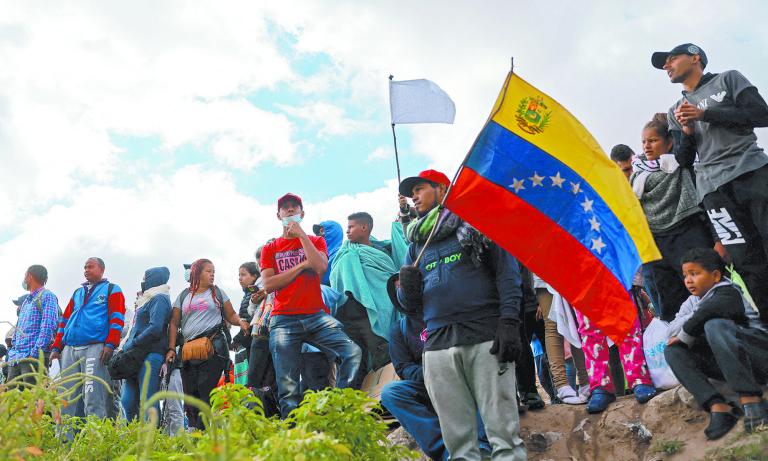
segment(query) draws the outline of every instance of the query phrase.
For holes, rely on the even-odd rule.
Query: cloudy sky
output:
[[[145,268],[161,265],[171,267],[173,293],[182,290],[182,263],[206,256],[216,263],[218,284],[239,300],[236,272],[240,263],[251,259],[256,247],[281,231],[275,216],[275,199],[289,190],[304,196],[308,223],[332,218],[343,223],[350,212],[365,210],[375,215],[379,237],[384,237],[396,210],[396,178],[389,121],[387,79],[429,78],[439,84],[456,102],[456,124],[398,126],[402,170],[406,176],[431,166],[452,175],[486,119],[514,55],[517,73],[564,104],[590,129],[605,150],[620,142],[638,149],[641,125],[678,98],[680,89],[650,65],[650,54],[691,40],[708,53],[711,71],[738,69],[767,94],[768,33],[763,22],[768,10],[761,2],[722,3],[694,1],[666,2],[521,2],[511,1],[339,2],[331,1],[251,2],[157,1],[27,2],[0,0],[0,300],[0,320],[13,320],[11,299],[23,293],[20,284],[26,267],[37,262],[50,268],[50,286],[64,305],[82,278],[82,262],[91,255],[105,258],[108,277],[123,288],[131,302]]]

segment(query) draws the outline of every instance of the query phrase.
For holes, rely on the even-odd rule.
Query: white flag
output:
[[[397,124],[420,123],[453,123],[455,116],[455,105],[449,96],[435,83],[425,79],[397,81],[390,80],[390,103],[392,123]]]

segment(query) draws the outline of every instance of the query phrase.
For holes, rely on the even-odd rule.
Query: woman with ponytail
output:
[[[240,318],[235,311],[227,295],[214,284],[214,264],[208,259],[199,259],[193,263],[190,273],[190,286],[181,293],[173,304],[169,335],[169,348],[166,354],[166,361],[171,362],[176,358],[177,332],[179,328],[184,339],[180,342],[183,365],[181,371],[184,393],[208,402],[210,393],[229,364],[229,346],[225,332],[230,325],[240,326],[242,330],[247,331],[248,323]],[[187,405],[186,411],[190,428],[202,429],[205,423],[200,420],[197,408]]]
[[[680,167],[671,152],[673,139],[668,127],[666,114],[658,113],[644,127],[642,134],[643,153],[633,161],[633,172],[630,178],[631,185],[643,208],[650,228],[663,259],[646,264],[643,273],[646,283],[657,295],[653,302],[661,319],[669,322],[674,319],[682,304],[690,294],[684,285],[680,267],[681,257],[691,248],[712,248],[714,243],[703,210],[699,207],[692,168]]]

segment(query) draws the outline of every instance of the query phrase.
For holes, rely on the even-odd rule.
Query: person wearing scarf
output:
[[[168,267],[155,267],[145,271],[144,278],[141,284],[142,291],[135,304],[136,308],[128,338],[123,347],[123,351],[128,351],[134,348],[141,348],[147,352],[145,361],[149,363],[149,371],[143,366],[137,376],[124,380],[121,398],[123,408],[129,421],[138,415],[141,392],[140,387],[144,380],[145,373],[149,372],[149,379],[145,399],[149,399],[159,388],[159,372],[162,365],[168,341],[168,327],[171,313],[170,288],[168,284],[170,273]],[[159,403],[155,407],[159,409]]]
[[[396,300],[406,311],[420,311],[427,326],[423,360],[425,385],[438,416],[445,446],[453,459],[481,459],[477,436],[477,421],[466,416],[479,412],[493,450],[494,459],[526,459],[526,451],[521,438],[516,393],[515,363],[521,352],[520,329],[521,279],[518,263],[512,256],[457,216],[439,206],[446,194],[450,182],[444,174],[433,170],[428,170],[400,182],[400,193],[413,199],[419,218],[408,226],[407,235],[410,245],[399,278]],[[425,247],[429,234],[433,234],[429,245]],[[415,267],[414,261],[423,253]]]
[[[666,114],[659,113],[643,128],[642,135],[644,153],[633,161],[633,172],[630,178],[630,183],[643,208],[650,229],[662,256],[662,260],[646,264],[643,269],[645,283],[651,288],[652,300],[661,319],[669,322],[674,319],[682,303],[687,299],[689,294],[683,282],[679,266],[680,259],[685,252],[693,248],[713,248],[714,242],[705,215],[699,206],[693,174],[690,168],[680,167],[671,152],[673,142],[667,123]]]

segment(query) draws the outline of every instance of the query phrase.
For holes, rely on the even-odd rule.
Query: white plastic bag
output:
[[[643,350],[646,361],[654,386],[658,389],[669,389],[680,384],[667,363],[664,354],[668,338],[667,333],[669,325],[668,323],[655,317],[648,326],[643,335]]]
[[[51,365],[49,368],[49,376],[51,379],[55,379],[60,373],[61,369],[60,365],[60,361],[58,359],[54,359],[51,363]]]

